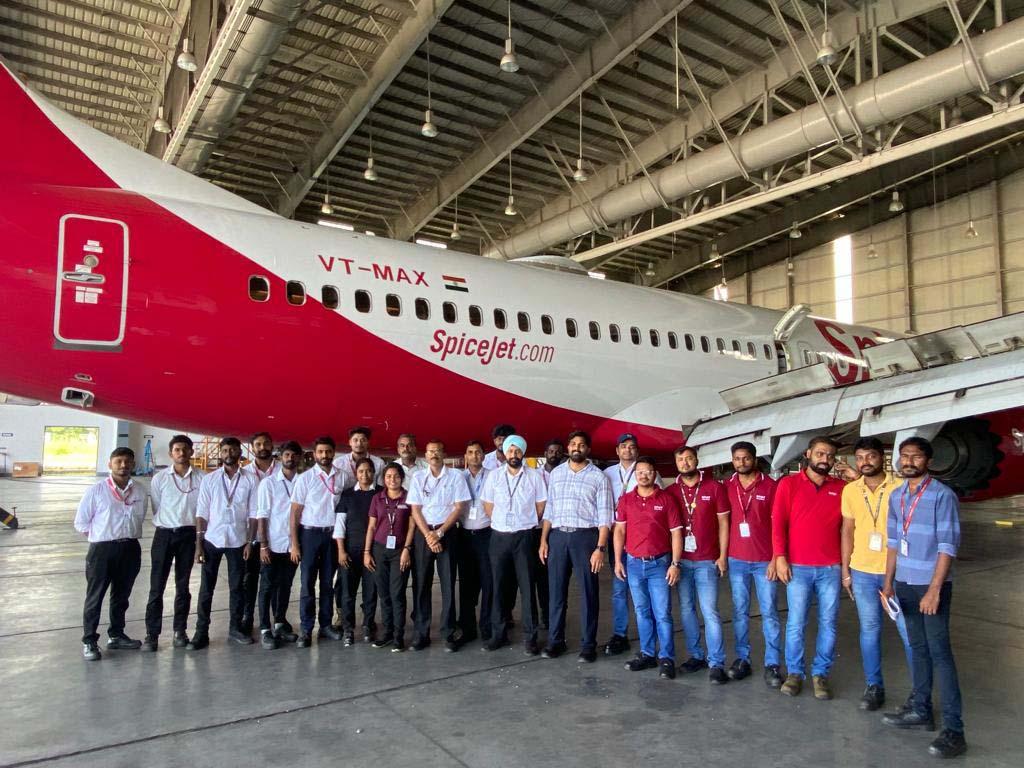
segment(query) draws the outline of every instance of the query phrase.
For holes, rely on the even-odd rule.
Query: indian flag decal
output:
[[[466,284],[466,278],[448,275],[442,275],[442,278],[445,284],[445,289],[462,292],[468,292],[469,290]]]

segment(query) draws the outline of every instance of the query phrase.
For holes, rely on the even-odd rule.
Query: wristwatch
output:
[[[675,561],[670,564],[670,565],[681,569],[684,561],[680,560],[681,561]]]
[[[606,545],[599,545],[595,548],[599,551],[603,553],[607,551],[607,549]]]
[[[445,531],[441,528],[439,528],[434,531],[438,538],[439,539],[443,538],[445,534]]]

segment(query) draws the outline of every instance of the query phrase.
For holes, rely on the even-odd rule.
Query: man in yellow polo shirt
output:
[[[866,682],[866,689],[859,703],[860,710],[875,711],[884,704],[885,696],[881,659],[881,638],[885,615],[879,592],[884,582],[887,545],[886,526],[890,495],[903,483],[902,479],[885,470],[885,454],[883,445],[877,438],[863,437],[855,444],[855,458],[860,477],[843,489],[841,505],[843,518],[841,560],[842,585],[855,603],[859,617],[860,629],[859,639]],[[899,614],[896,624],[907,658],[908,670],[912,669],[910,662],[910,648],[903,616]]]

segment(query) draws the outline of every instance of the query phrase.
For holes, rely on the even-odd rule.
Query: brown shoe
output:
[[[794,674],[788,674],[780,689],[782,694],[792,697],[798,696],[801,693],[802,689],[803,678]]]
[[[824,676],[813,676],[812,681],[813,683],[814,697],[819,700],[831,700],[833,696],[828,677]]]

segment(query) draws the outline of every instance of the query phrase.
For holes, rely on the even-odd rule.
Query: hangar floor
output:
[[[0,713],[0,765],[194,766],[263,764],[427,766],[444,764],[466,766],[746,765],[927,765],[930,734],[893,732],[856,707],[862,685],[855,612],[847,599],[841,606],[835,701],[818,702],[808,693],[790,700],[765,687],[758,676],[716,689],[700,674],[663,682],[652,672],[628,673],[622,667],[625,657],[579,666],[573,654],[554,660],[524,657],[516,647],[485,655],[476,644],[449,655],[437,643],[423,653],[390,654],[361,644],[347,650],[337,642],[302,650],[291,647],[272,651],[226,644],[226,589],[218,590],[211,648],[198,655],[164,645],[159,653],[109,652],[99,664],[82,661],[80,641],[86,543],[71,528],[74,507],[89,481],[82,479],[0,480],[0,507],[17,506],[21,530],[0,532],[0,661]],[[956,582],[953,634],[963,689],[969,751],[962,765],[1020,766],[1024,736],[1024,498],[964,506],[964,544]],[[890,703],[899,703],[908,689],[895,629],[887,628],[885,662]],[[148,522],[142,567],[129,612],[128,634],[140,638],[148,579]],[[755,659],[761,654],[759,621],[752,622]],[[721,591],[722,615],[729,616],[728,588]],[[600,641],[607,637],[608,611],[603,611]]]

